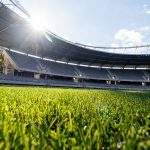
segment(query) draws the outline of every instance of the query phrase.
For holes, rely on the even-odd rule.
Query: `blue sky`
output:
[[[150,0],[19,0],[21,4],[25,7],[34,18],[39,18],[41,21],[46,22],[46,25],[51,31],[60,36],[71,41],[90,45],[105,46],[129,46],[146,44],[150,44]],[[140,52],[144,53],[145,51]]]

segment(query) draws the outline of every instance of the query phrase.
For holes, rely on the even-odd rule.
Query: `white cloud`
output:
[[[118,31],[115,36],[115,39],[121,41],[119,42],[123,42],[121,43],[125,45],[127,44],[131,46],[132,45],[141,44],[142,42],[143,37],[141,33],[137,31],[134,30],[122,29]]]
[[[149,39],[150,31],[150,26],[144,26],[142,27],[130,30],[128,29],[121,29],[115,34],[114,39],[115,39],[111,46],[112,47],[118,47],[116,46],[123,47],[128,47],[135,46],[146,45],[150,44],[149,42],[150,38]],[[116,49],[115,48],[115,52],[128,53],[133,54],[138,53],[139,55],[139,53],[143,54],[146,53],[150,53],[150,51],[145,48],[140,48],[136,49],[136,48],[134,49],[128,49],[120,50],[120,51]]]
[[[150,10],[146,10],[146,13],[149,14],[150,14]]]
[[[150,31],[150,26],[143,26],[145,27],[137,28],[136,30],[141,32],[145,32]]]

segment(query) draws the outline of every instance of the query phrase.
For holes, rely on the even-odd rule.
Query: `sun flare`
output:
[[[47,22],[45,18],[38,15],[34,16],[33,15],[30,21],[31,24],[34,29],[40,31],[45,30],[43,29],[47,28],[48,24],[47,26]]]

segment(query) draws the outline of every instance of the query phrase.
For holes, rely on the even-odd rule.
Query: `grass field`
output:
[[[66,149],[128,149],[126,150],[135,149],[146,149],[150,148],[150,93],[142,92],[112,91],[65,89],[56,89],[25,87],[0,87],[0,149]]]

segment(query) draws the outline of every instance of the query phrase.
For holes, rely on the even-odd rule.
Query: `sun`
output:
[[[30,22],[33,28],[38,31],[42,31],[48,27],[47,22],[47,20],[43,17],[39,15],[33,15],[30,20]]]

